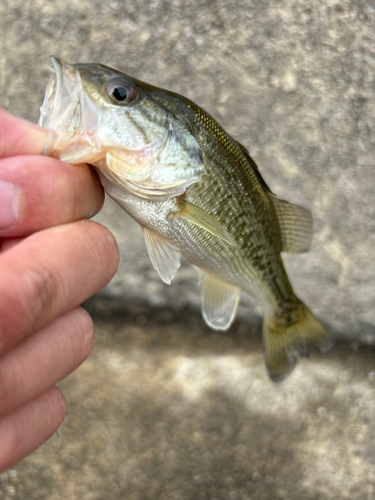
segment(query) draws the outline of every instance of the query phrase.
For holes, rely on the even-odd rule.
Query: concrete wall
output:
[[[373,0],[241,0],[231,1],[189,0],[81,1],[0,0],[0,104],[15,114],[36,122],[49,74],[47,56],[53,54],[70,61],[94,61],[114,66],[131,75],[188,96],[209,111],[233,136],[249,148],[268,184],[279,196],[313,211],[314,239],[310,253],[285,258],[294,289],[335,334],[355,341],[339,345],[325,356],[302,360],[292,375],[282,385],[272,385],[264,370],[258,313],[247,298],[241,306],[241,318],[228,333],[219,334],[204,327],[199,311],[197,273],[185,264],[169,288],[160,281],[149,261],[138,226],[111,201],[97,218],[113,231],[119,244],[122,258],[119,272],[107,288],[86,304],[95,319],[97,341],[94,351],[80,369],[61,384],[69,403],[68,419],[50,442],[6,474],[0,475],[0,499],[193,500],[301,500],[374,499],[375,348],[359,345],[357,340],[375,343],[375,181],[374,160],[375,130],[375,8]]]
[[[186,95],[209,111],[230,133],[250,150],[268,184],[277,195],[312,210],[314,220],[314,240],[309,254],[286,257],[285,261],[297,293],[337,334],[355,337],[368,342],[375,342],[375,209],[373,198],[375,183],[374,156],[375,134],[375,8],[372,1],[258,1],[138,0],[134,2],[66,1],[57,4],[38,0],[3,0],[0,5],[1,44],[0,57],[0,104],[17,115],[36,121],[48,76],[48,55],[53,54],[72,62],[94,61],[114,66],[135,77]],[[114,232],[121,248],[122,260],[119,272],[104,293],[138,298],[151,304],[168,304],[173,307],[199,306],[199,292],[194,271],[187,265],[180,271],[171,288],[163,284],[151,267],[138,228],[109,202],[98,218]],[[246,298],[240,313],[250,318],[256,310]]]

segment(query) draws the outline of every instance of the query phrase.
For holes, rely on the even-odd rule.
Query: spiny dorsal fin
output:
[[[217,331],[224,331],[228,329],[234,321],[240,296],[240,289],[232,286],[219,279],[208,274],[205,274],[202,286],[202,315],[207,325],[211,328]]]
[[[176,212],[172,215],[178,216],[202,228],[208,232],[234,246],[236,246],[236,244],[217,220],[206,211],[183,199],[179,199],[177,202]]]
[[[249,152],[243,145],[236,141],[241,151],[244,155],[252,168],[253,168],[255,174],[259,182],[265,191],[272,193],[259,171],[258,167],[255,162],[251,157]]]
[[[160,277],[165,283],[170,284],[177,270],[180,266],[181,258],[181,252],[166,240],[153,231],[143,226],[143,230],[146,247],[148,251],[150,259],[154,267],[157,271]]]
[[[288,253],[300,253],[309,250],[311,244],[312,234],[312,217],[310,212],[299,206],[291,204],[286,201],[278,199],[272,192],[261,175],[256,164],[245,147],[241,144],[237,143],[239,147],[251,166],[258,180],[265,191],[269,194],[277,215],[281,231],[282,241],[282,251]]]
[[[309,250],[312,238],[312,225],[313,223],[311,213],[305,209],[299,206],[291,204],[284,200],[279,199],[273,196],[269,196],[272,202],[276,212],[281,232],[282,242],[282,251],[288,253],[300,253]]]

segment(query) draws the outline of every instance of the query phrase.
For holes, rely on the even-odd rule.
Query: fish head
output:
[[[143,198],[161,201],[185,192],[188,186],[199,181],[204,173],[201,151],[196,137],[193,110],[175,94],[151,86],[106,66],[98,64],[69,64],[51,56],[50,61],[51,73],[38,124],[50,130],[45,153],[72,164],[90,163],[110,183]]]

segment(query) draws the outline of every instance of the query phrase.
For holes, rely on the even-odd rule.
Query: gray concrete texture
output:
[[[0,500],[6,500],[345,500],[373,500],[375,496],[375,448],[374,419],[375,377],[374,348],[341,344],[324,357],[314,356],[300,363],[293,375],[280,385],[271,384],[265,373],[258,326],[249,329],[248,322],[236,322],[230,335],[224,335],[205,328],[199,313],[188,310],[177,312],[169,308],[155,308],[151,311],[138,304],[125,312],[120,300],[111,312],[102,299],[88,305],[96,324],[97,341],[94,351],[82,367],[60,384],[68,400],[69,410],[67,419],[56,436],[30,457],[0,477]]]
[[[373,199],[375,180],[374,158],[375,138],[375,8],[373,1],[202,1],[178,0],[171,2],[156,1],[110,2],[68,0],[56,3],[38,0],[2,1],[0,68],[1,103],[6,109],[36,122],[49,74],[47,56],[53,54],[72,62],[94,61],[112,65],[137,78],[182,93],[204,107],[237,139],[249,149],[271,189],[280,197],[304,206],[312,211],[314,219],[314,239],[311,252],[298,256],[286,256],[285,260],[296,291],[318,316],[330,326],[335,334],[353,336],[369,342],[375,341],[375,206]],[[121,250],[122,260],[119,272],[105,293],[118,296],[141,298],[152,305],[199,306],[200,296],[194,270],[189,265],[180,270],[171,288],[163,284],[151,266],[138,228],[120,210],[109,203],[98,219],[114,232]],[[256,312],[245,298],[241,313],[249,318]]]
[[[304,361],[284,384],[273,387],[265,375],[261,354],[260,321],[256,308],[244,297],[238,321],[229,333],[217,334],[205,328],[198,313],[200,298],[196,272],[186,263],[170,287],[162,283],[151,266],[138,226],[110,200],[96,219],[109,227],[116,237],[121,251],[121,267],[109,286],[86,305],[96,318],[98,341],[90,360],[62,384],[71,409],[59,437],[2,477],[0,498],[91,499],[285,499],[375,499],[374,372],[373,349],[360,344],[375,344],[375,205],[372,198],[375,187],[374,153],[375,139],[375,9],[373,0],[269,0],[209,1],[189,0],[83,1],[0,0],[0,105],[15,114],[36,122],[49,74],[47,58],[50,53],[72,62],[101,62],[147,82],[182,93],[210,112],[232,136],[248,147],[267,183],[278,196],[310,209],[314,218],[314,239],[310,253],[284,257],[295,291],[328,326],[335,337],[349,340],[324,357]]]

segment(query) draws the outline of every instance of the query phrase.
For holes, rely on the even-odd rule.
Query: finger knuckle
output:
[[[16,370],[9,370],[5,371],[1,366],[0,368],[0,398],[1,404],[0,411],[0,415],[3,415],[5,410],[11,407],[13,401],[18,399],[18,395],[22,393],[24,389],[25,383],[24,379],[16,376]]]
[[[96,234],[94,239],[99,259],[98,260],[102,263],[103,271],[106,275],[108,281],[112,278],[116,271],[119,263],[119,253],[117,244],[115,239],[112,233],[106,228],[96,223],[97,229]]]
[[[81,356],[85,359],[90,353],[93,347],[94,343],[94,326],[93,321],[91,317],[85,309],[78,307],[75,311],[77,326],[79,328],[80,332],[79,338],[81,339]]]
[[[59,279],[52,267],[46,265],[44,266],[39,266],[38,269],[30,268],[24,273],[22,281],[23,283],[23,293],[20,294],[20,303],[24,313],[24,318],[29,326],[31,331],[35,330],[39,325],[41,317],[52,317],[55,311],[59,297],[61,296]]]

